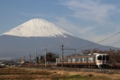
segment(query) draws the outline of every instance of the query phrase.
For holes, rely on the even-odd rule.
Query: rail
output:
[[[120,74],[120,69],[116,68],[118,69],[104,69],[100,68],[102,69],[96,68],[75,68],[61,67],[44,67],[30,66],[24,67],[26,66],[22,67],[23,68],[31,68],[43,70],[58,70],[69,71],[82,72],[80,71],[87,72],[95,72],[107,74]]]

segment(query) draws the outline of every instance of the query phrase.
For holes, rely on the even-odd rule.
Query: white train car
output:
[[[96,65],[100,68],[108,67],[109,63],[108,64],[109,59],[109,55],[107,54],[96,54]]]
[[[98,67],[99,68],[108,67],[109,56],[110,55],[106,54],[101,53],[103,54],[98,53],[94,53],[91,55],[86,55],[76,56],[64,57],[63,59],[61,58],[57,58],[56,60],[56,64],[57,66],[72,67],[95,67],[93,68]]]

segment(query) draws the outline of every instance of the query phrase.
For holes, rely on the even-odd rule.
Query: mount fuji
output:
[[[71,34],[61,29],[55,25],[54,24],[42,19],[34,19],[30,20],[17,27],[16,27],[13,29],[7,32],[3,33],[3,35],[10,35],[14,36],[27,37],[55,37],[60,36],[67,37],[63,34],[67,34],[71,35]]]
[[[44,54],[43,52],[46,46],[50,52],[55,52],[59,54],[61,54],[61,46],[62,44],[66,47],[64,48],[73,48],[77,50],[77,53],[80,53],[81,50],[92,49],[97,48],[104,49],[108,49],[111,47],[107,46],[103,46],[90,41],[79,38],[78,38],[74,36],[70,33],[60,28],[52,23],[49,22],[43,19],[32,19],[28,21],[8,31],[4,33],[0,36],[0,58],[11,58],[18,57],[29,56],[31,54],[35,54],[35,52],[36,50],[39,55]],[[69,51],[64,54],[66,55],[71,53],[75,53],[73,51],[69,52]],[[94,44],[94,46],[89,46],[89,45]],[[88,46],[90,47],[85,47],[86,46]],[[83,48],[84,46],[85,48]],[[114,48],[113,46],[112,48]]]

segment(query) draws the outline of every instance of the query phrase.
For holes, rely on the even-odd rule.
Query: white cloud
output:
[[[66,7],[72,11],[73,11],[73,14],[70,15],[74,18],[75,18],[86,21],[86,24],[83,24],[75,25],[68,20],[70,19],[64,18],[57,18],[58,20],[57,24],[63,27],[64,27],[63,29],[67,28],[65,29],[68,31],[69,31],[74,34],[78,37],[92,41],[97,43],[98,42],[105,39],[118,32],[119,32],[120,28],[120,24],[119,24],[114,21],[113,23],[113,17],[116,17],[115,13],[120,13],[120,11],[118,7],[117,6],[117,5],[101,3],[100,0],[68,0],[64,1],[64,0],[62,1],[62,5],[66,6]],[[120,34],[119,34],[99,44],[108,45],[110,45],[118,47],[120,47],[120,46],[118,46],[120,38]],[[90,25],[85,25],[88,23],[95,23]],[[118,42],[117,46],[116,44],[115,46],[116,42]]]
[[[112,33],[107,33],[103,35],[101,34],[96,34],[94,30],[94,29],[98,27],[96,25],[92,26],[89,26],[82,28],[73,24],[66,18],[60,17],[55,18],[57,19],[55,23],[54,21],[55,24],[59,26],[63,29],[67,31],[80,38],[84,39],[97,43],[100,41],[101,41],[113,35],[118,32],[120,31],[115,32],[117,31],[110,32]],[[119,42],[120,38],[120,34],[117,35],[107,40],[100,43],[100,44],[104,45],[108,45],[118,47],[120,47],[119,43],[120,44]]]
[[[56,20],[55,24],[62,28],[63,29],[67,30],[69,32],[74,33],[76,31],[77,31],[77,33],[80,28],[74,25],[70,22],[66,19],[68,18],[60,17],[56,17],[57,20]]]
[[[90,27],[86,27],[80,30],[79,31],[80,34],[86,34],[92,31],[94,31],[92,30],[96,27],[88,26]]]
[[[96,22],[100,24],[102,24],[106,22],[106,20],[108,20],[110,15],[112,14],[111,11],[113,12],[116,11],[116,6],[114,5],[106,4],[102,4],[98,1],[100,0],[94,1],[96,0],[68,0],[63,3],[62,4],[66,6],[70,9],[74,11],[74,14],[71,16],[78,18],[83,19],[87,21],[91,20],[92,21]]]
[[[56,19],[56,23],[55,21],[54,23],[63,29],[69,32],[78,37],[82,37],[82,35],[87,34],[89,32],[94,31],[92,30],[96,27],[91,26],[90,28],[90,26],[88,27],[82,28],[78,26],[75,25],[66,18],[62,17],[56,17],[57,21]]]
[[[116,33],[119,32],[120,28],[120,24],[112,21],[115,20],[111,18],[111,16],[114,17],[116,13],[120,13],[120,9],[118,9],[117,5],[107,4],[104,3],[104,4],[99,1],[101,0],[62,0],[62,1],[60,0],[62,5],[66,6],[72,13],[67,15],[56,17],[56,15],[49,14],[49,15],[42,14],[30,13],[21,13],[22,15],[30,17],[32,16],[35,17],[52,18],[57,18],[55,19],[57,20],[52,22],[54,23],[63,29],[67,31],[80,38],[82,38],[91,41],[96,42],[96,43],[102,40],[107,38]],[[117,36],[114,37],[99,44],[108,45],[118,46],[119,43],[120,38],[119,33],[117,38]],[[84,25],[84,23],[79,24],[75,25],[74,22],[74,18],[80,20],[86,21]],[[69,20],[68,17],[72,17],[73,19],[73,20]],[[87,25],[87,23],[92,23],[91,25]],[[114,45],[117,41],[118,43],[118,44]],[[79,23],[79,21],[77,22]],[[101,31],[102,30],[104,31]]]

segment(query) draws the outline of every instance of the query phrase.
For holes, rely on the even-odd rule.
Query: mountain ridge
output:
[[[71,35],[73,34],[69,33],[66,31],[60,28],[52,23],[47,21],[43,19],[37,18],[33,19],[32,19],[14,28],[2,34],[5,35],[17,36],[22,37],[34,37],[32,36],[37,37],[54,37],[59,36],[68,37],[63,34],[67,34]]]
[[[24,37],[12,36],[6,35],[2,35],[4,36],[0,36],[0,58],[3,57],[7,57],[11,58],[12,56],[12,58],[16,57],[17,59],[17,57],[28,56],[31,54],[35,55],[35,51],[37,51],[37,54],[40,55],[44,55],[44,54],[43,49],[44,51],[46,46],[47,47],[47,51],[50,52],[54,52],[60,55],[61,57],[61,46],[64,45],[64,48],[76,49],[77,54],[78,53],[81,53],[83,49],[84,50],[98,49],[101,50],[109,50],[110,48],[115,49],[116,49],[115,47],[105,46],[97,44],[93,42],[91,42],[87,40],[82,39],[68,35],[65,36],[67,36],[66,38],[62,37],[58,36],[60,37],[28,37],[30,38]],[[69,55],[74,53],[74,51],[66,50],[64,50],[64,55]],[[96,44],[94,46],[84,47],[90,45],[92,44]],[[41,53],[42,51],[43,53]]]
[[[47,47],[49,52],[57,52],[60,56],[61,54],[61,45],[64,45],[65,48],[71,48],[76,49],[77,53],[81,53],[83,51],[81,50],[94,49],[99,48],[101,50],[108,50],[109,48],[116,49],[115,47],[105,46],[99,44],[83,39],[76,37],[69,33],[64,30],[63,30],[58,27],[57,26],[57,30],[55,25],[44,20],[32,19],[11,30],[10,31],[10,32],[15,30],[17,33],[17,29],[18,31],[21,29],[23,30],[25,29],[23,28],[20,27],[27,27],[25,26],[29,27],[24,30],[27,31],[25,30],[29,31],[28,32],[32,30],[34,31],[33,27],[35,27],[35,30],[38,30],[39,33],[39,28],[36,29],[36,27],[39,27],[43,24],[41,23],[46,23],[42,28],[46,30],[47,29],[47,31],[45,32],[43,29],[42,36],[38,36],[38,32],[36,35],[37,36],[30,35],[32,36],[28,35],[27,34],[27,38],[26,35],[21,36],[20,34],[14,35],[12,33],[6,32],[2,35],[0,37],[0,58],[7,57],[14,57],[29,56],[31,54],[35,54],[35,51],[37,51],[39,55],[43,54],[45,54],[40,52],[46,49],[44,48]],[[68,51],[67,53],[65,49],[64,55],[65,54],[66,55],[72,54],[71,53],[68,49],[69,53]],[[51,28],[44,28],[44,27],[48,27],[51,26]],[[93,46],[89,46],[89,45],[94,44],[96,44]],[[29,21],[31,21],[31,25],[30,23],[28,24]],[[86,46],[88,46],[90,47],[85,47]],[[24,32],[22,31],[20,31],[20,32]],[[53,33],[53,34],[50,33],[54,32]],[[73,53],[74,53],[73,51],[71,52]],[[35,25],[34,23],[35,20]],[[52,24],[53,26],[50,25]],[[31,29],[29,28],[32,27]],[[55,32],[54,30],[55,27]],[[84,46],[85,48],[83,48]],[[46,33],[47,32],[47,35]]]

